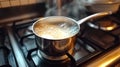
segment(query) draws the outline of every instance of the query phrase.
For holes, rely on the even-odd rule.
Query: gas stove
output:
[[[119,39],[120,37],[120,23],[118,18],[115,17],[117,16],[107,16],[107,18],[103,18],[99,20],[91,21],[89,23],[85,23],[81,24],[81,28],[78,37],[77,35],[77,39],[74,50],[74,55],[72,55],[73,61],[68,60],[60,61],[54,61],[48,60],[41,56],[40,52],[41,52],[35,42],[35,36],[32,32],[32,25],[37,19],[31,20],[24,23],[20,23],[16,22],[13,23],[12,26],[5,26],[0,28],[0,57],[2,61],[0,61],[0,66],[17,67],[57,67],[55,66],[60,67],[81,67],[81,65],[87,62],[93,58],[97,56],[102,54],[103,53],[107,52],[116,47],[117,47],[120,41]],[[107,21],[106,20],[115,24],[116,26],[112,29],[107,30],[100,28],[102,27],[102,21],[105,21]],[[104,23],[103,28],[108,27],[112,24],[110,23]],[[72,65],[76,64],[75,65],[75,66]],[[101,21],[101,22],[97,22],[100,21]]]

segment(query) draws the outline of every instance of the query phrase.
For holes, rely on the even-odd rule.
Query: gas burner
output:
[[[57,61],[62,60],[63,60],[63,61],[69,58],[67,55],[67,54],[60,56],[54,57],[56,56],[49,56],[42,52],[39,52],[43,57],[49,60]],[[73,49],[71,49],[67,52],[69,52],[72,57],[74,53],[73,54]]]
[[[38,56],[42,59],[48,62],[49,63],[55,64],[56,63],[67,63],[65,62],[70,61],[69,58],[66,58],[68,56],[63,55],[65,56],[58,57],[54,57],[48,56],[42,52],[43,51],[38,50]],[[59,60],[59,59],[63,59],[64,60]],[[64,59],[65,57],[66,59]]]
[[[109,31],[113,30],[117,27],[117,23],[116,22],[109,19],[104,19],[102,20],[98,20],[97,22],[93,23],[88,23],[89,26],[96,29],[100,29],[105,31]]]

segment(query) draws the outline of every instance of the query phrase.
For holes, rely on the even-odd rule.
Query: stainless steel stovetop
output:
[[[0,58],[2,58],[0,62],[0,66],[4,66],[19,67],[57,67],[71,67],[72,65],[71,61],[64,62],[62,61],[52,61],[45,59],[41,56],[40,51],[37,46],[35,42],[35,35],[32,33],[31,28],[32,25],[37,19],[24,23],[20,24],[16,24],[18,23],[16,22],[12,24],[14,25],[5,27],[5,26],[0,28]],[[81,67],[81,65],[87,62],[93,58],[97,56],[102,54],[103,53],[107,52],[116,47],[117,47],[120,41],[119,39],[120,37],[120,23],[118,18],[115,17],[117,16],[112,15],[114,16],[109,16],[106,18],[105,19],[109,20],[118,25],[115,28],[115,29],[108,31],[103,30],[99,28],[96,29],[96,28],[89,26],[88,22],[81,25],[81,29],[78,36],[77,35],[77,40],[74,51],[76,53],[73,56],[73,57],[75,60],[76,66]],[[104,18],[95,21],[95,23],[96,23]],[[91,21],[90,23],[94,24],[94,22]]]

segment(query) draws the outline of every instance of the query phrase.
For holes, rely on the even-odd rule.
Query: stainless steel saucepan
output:
[[[33,27],[33,32],[36,36],[36,43],[38,46],[40,50],[41,55],[45,58],[51,60],[63,60],[68,58],[67,55],[64,54],[68,53],[72,55],[74,53],[73,49],[74,51],[75,40],[76,42],[76,36],[79,32],[80,28],[80,24],[82,24],[82,23],[87,21],[91,19],[94,19],[106,16],[106,15],[110,15],[112,13],[110,12],[99,12],[101,13],[97,13],[86,17],[78,21],[75,20],[71,18],[63,16],[51,16],[42,18],[38,20],[33,24],[32,29]]]

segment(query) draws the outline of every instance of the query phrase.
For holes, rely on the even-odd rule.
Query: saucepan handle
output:
[[[82,19],[76,22],[80,25],[81,23],[82,25],[82,23],[87,21],[91,19],[95,19],[99,18],[109,15],[113,14],[112,13],[112,11],[107,11],[109,12],[101,12],[93,14]]]

